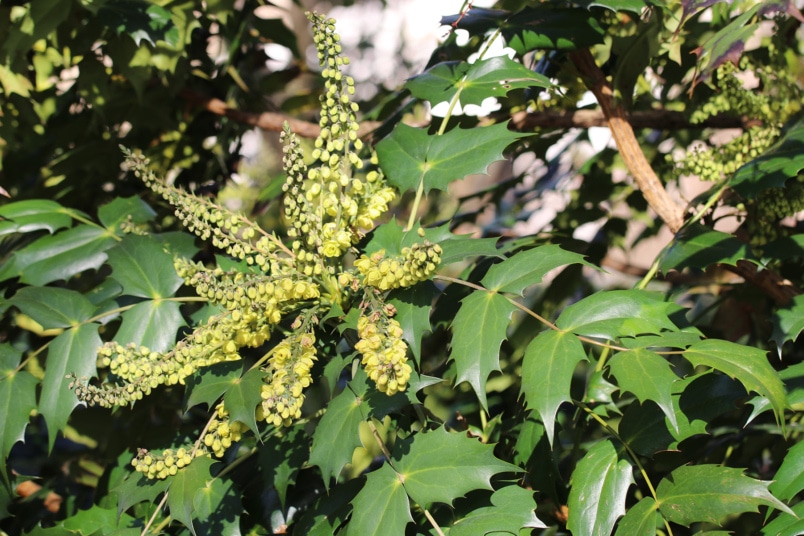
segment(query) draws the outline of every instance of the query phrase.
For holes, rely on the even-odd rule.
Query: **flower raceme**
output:
[[[317,14],[309,14],[326,89],[321,97],[321,132],[308,159],[298,139],[286,125],[283,134],[283,165],[287,178],[282,190],[286,238],[267,230],[207,198],[199,198],[156,177],[145,156],[125,150],[129,167],[147,186],[173,206],[176,216],[191,232],[226,253],[239,265],[229,270],[176,257],[173,264],[180,278],[218,310],[168,351],[160,352],[135,344],[106,343],[98,352],[98,366],[109,370],[105,381],[98,385],[70,374],[70,385],[83,402],[109,407],[133,404],[161,386],[185,385],[187,378],[218,362],[241,360],[243,348],[257,349],[276,341],[254,365],[263,376],[259,405],[254,409],[256,420],[277,427],[291,426],[302,417],[306,389],[314,382],[313,369],[315,361],[329,357],[322,349],[334,347],[331,326],[323,330],[320,321],[361,306],[356,328],[359,341],[354,345],[369,378],[388,396],[406,389],[413,369],[407,362],[407,346],[393,307],[384,303],[386,291],[412,286],[433,276],[440,262],[441,247],[427,241],[402,248],[399,255],[387,255],[384,250],[365,255],[358,248],[397,195],[387,183],[374,154],[358,139],[357,105],[351,101],[355,82],[341,71],[349,62],[343,55],[333,20]],[[195,444],[158,453],[140,449],[131,465],[148,478],[169,478],[202,454],[220,457],[248,431],[245,424],[229,419],[229,410],[220,402]]]

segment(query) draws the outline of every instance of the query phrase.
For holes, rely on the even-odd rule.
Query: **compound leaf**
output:
[[[378,469],[368,474],[365,485],[352,501],[353,509],[352,518],[348,526],[347,536],[368,536],[392,534],[404,534],[406,525],[413,520],[407,495],[399,476],[388,464],[384,464]]]
[[[545,245],[517,253],[500,263],[493,265],[488,271],[481,281],[486,288],[498,292],[507,292],[521,295],[528,286],[540,283],[545,274],[554,269],[565,265],[578,263],[591,266],[580,254],[565,250],[556,245]]]
[[[461,301],[461,306],[452,323],[453,332],[451,357],[455,362],[457,370],[456,384],[466,381],[472,386],[483,408],[487,407],[485,388],[486,381],[491,372],[499,370],[499,352],[501,343],[506,339],[509,322],[515,307],[504,297],[496,293],[484,291],[475,291]]]
[[[555,323],[562,330],[573,332],[582,335],[613,340],[623,336],[633,337],[645,333],[658,333],[664,330],[677,331],[676,327],[667,315],[676,308],[675,304],[664,301],[660,294],[641,290],[613,290],[598,292],[565,308]]]
[[[791,510],[768,491],[768,483],[745,476],[742,469],[711,465],[679,466],[662,480],[656,490],[660,512],[669,521],[687,526],[695,522],[703,522],[720,523],[728,516],[745,512],[756,512],[762,504],[792,514]]]
[[[109,258],[108,262],[113,270],[112,277],[122,285],[125,294],[139,297],[155,299],[169,297],[182,285],[183,281],[175,271],[172,255],[164,251],[161,244],[149,236],[127,235],[121,243],[107,252]]]
[[[212,478],[210,474],[210,468],[214,462],[211,458],[200,457],[195,459],[187,466],[181,470],[172,478],[168,495],[168,506],[172,517],[183,524],[195,535],[196,531],[192,519],[195,507],[194,502],[196,493],[207,486],[208,481]]]
[[[327,489],[333,477],[337,478],[344,466],[351,462],[354,449],[362,445],[359,435],[359,426],[364,417],[360,410],[361,399],[357,398],[351,390],[347,388],[337,396],[330,401],[326,412],[321,419],[314,434],[309,464],[319,466]]]
[[[698,342],[689,347],[684,353],[684,357],[695,366],[705,366],[718,370],[739,381],[745,387],[746,391],[755,392],[769,400],[779,422],[784,422],[784,409],[788,406],[784,386],[778,374],[769,363],[767,359],[767,352],[759,349],[723,340],[707,339]]]
[[[555,424],[555,416],[561,404],[570,400],[570,386],[574,370],[579,362],[586,359],[586,354],[582,345],[575,335],[564,332],[549,330],[541,333],[534,338],[526,348],[522,366],[522,390],[527,406],[538,413],[545,427],[548,438],[552,446]]]
[[[39,411],[44,417],[47,424],[49,448],[52,449],[58,431],[64,429],[70,415],[79,402],[65,378],[69,373],[73,373],[78,377],[93,377],[96,373],[97,350],[103,343],[98,334],[99,324],[91,323],[81,324],[64,332],[51,341],[48,350],[45,374],[42,384],[42,389],[39,401]]]
[[[392,456],[396,470],[401,476],[409,496],[420,505],[424,507],[434,502],[451,504],[453,500],[475,489],[491,489],[490,478],[500,472],[521,472],[522,470],[516,466],[498,459],[493,454],[494,446],[484,444],[461,433],[449,433],[442,427],[432,431],[416,434],[406,439],[397,441]],[[445,457],[445,453],[460,453],[460,455]]]
[[[533,492],[512,484],[494,492],[491,499],[493,506],[475,509],[466,517],[455,522],[449,531],[450,536],[470,536],[502,532],[513,534],[519,534],[521,528],[546,528],[545,524],[537,518],[535,512],[536,504],[533,498]]]
[[[620,458],[613,444],[607,440],[596,443],[579,462],[572,476],[572,484],[567,505],[569,510],[567,528],[574,534],[594,536],[609,536],[618,518],[625,514],[625,502],[628,489],[633,482],[632,468],[628,461]]]
[[[389,182],[403,191],[417,189],[422,182],[426,192],[432,189],[446,190],[450,182],[475,173],[485,173],[488,166],[493,162],[503,158],[503,150],[513,142],[526,135],[507,130],[507,122],[482,128],[464,129],[456,128],[442,135],[431,135],[425,130],[415,128],[399,123],[390,136],[380,142],[376,147],[379,158]]]
[[[469,104],[479,105],[488,97],[504,97],[511,89],[535,87],[549,87],[554,86],[548,78],[505,56],[497,56],[472,63],[458,62],[445,62],[437,64],[420,74],[409,79],[405,85],[414,97],[436,103],[451,100],[458,91],[460,92],[459,100],[462,106]]]
[[[668,361],[652,351],[644,349],[636,349],[631,351],[617,353],[609,361],[610,372],[616,378],[620,389],[633,393],[642,402],[653,400],[663,411],[672,425],[673,429],[678,431],[678,424],[671,394],[671,387],[679,378],[672,370]]]

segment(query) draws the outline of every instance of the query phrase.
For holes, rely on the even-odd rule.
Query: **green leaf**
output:
[[[762,534],[768,536],[799,536],[804,533],[804,502],[799,502],[791,508],[795,515],[791,515],[783,512],[772,521],[762,528]]]
[[[262,473],[265,477],[266,488],[274,487],[284,508],[286,504],[287,487],[296,482],[296,475],[307,460],[309,453],[309,439],[302,426],[295,426],[281,436],[274,435],[267,439],[264,444],[258,447],[258,453],[259,463]]]
[[[388,464],[383,464],[380,468],[368,474],[367,480],[365,485],[352,501],[353,513],[346,532],[347,536],[376,536],[391,534],[404,534],[406,525],[413,521],[407,495],[399,476]]]
[[[112,3],[103,3],[97,13],[98,20],[118,33],[130,36],[139,47],[143,40],[153,46],[159,41],[164,41],[171,46],[176,46],[179,33],[172,20],[171,13],[162,7],[152,4],[143,0],[117,0]]]
[[[748,392],[756,392],[770,401],[778,422],[784,423],[784,410],[788,405],[783,384],[778,374],[769,363],[767,357],[767,352],[751,347],[723,340],[707,339],[694,344],[684,352],[684,357],[695,366],[702,366],[714,368],[739,381]]]
[[[257,368],[248,371],[241,377],[233,380],[231,387],[228,388],[223,397],[224,404],[229,414],[230,421],[238,421],[246,425],[251,430],[256,432],[258,429],[255,416],[256,407],[262,402],[261,395],[261,387],[266,373]]]
[[[51,234],[60,229],[70,226],[72,219],[69,211],[57,202],[49,200],[39,199],[35,200],[28,200],[15,202],[0,206],[0,236],[15,233],[28,233],[40,230],[46,230]]]
[[[594,266],[583,259],[582,255],[565,250],[556,245],[545,245],[517,253],[500,263],[491,266],[481,282],[488,289],[497,292],[507,292],[521,295],[528,286],[540,283],[542,279],[550,270],[570,264],[582,264],[588,266]]]
[[[0,269],[0,281],[19,276],[21,282],[33,285],[44,285],[57,280],[66,280],[72,276],[89,269],[98,269],[107,258],[105,251],[116,243],[111,234],[103,228],[87,225],[80,225],[53,235],[44,236],[26,247],[15,252],[10,262]]]
[[[200,457],[194,459],[191,463],[172,477],[167,502],[172,517],[186,526],[192,534],[196,536],[196,531],[192,521],[196,492],[206,487],[208,481],[212,478],[210,474],[210,469],[213,463],[212,458]]]
[[[719,524],[728,516],[745,512],[756,512],[762,504],[792,514],[791,510],[768,491],[768,483],[745,476],[742,469],[710,465],[680,466],[661,481],[656,490],[660,513],[669,521],[687,526],[695,522],[708,522]]]
[[[45,373],[39,403],[39,411],[43,416],[47,424],[49,449],[52,449],[58,431],[63,430],[74,408],[80,404],[65,378],[67,374],[73,373],[78,377],[93,377],[96,373],[97,349],[103,344],[98,334],[99,324],[93,323],[79,325],[64,332],[51,341],[48,350]]]
[[[188,409],[202,403],[207,405],[211,408],[216,401],[241,377],[243,365],[242,361],[223,361],[206,367],[202,367],[187,379],[186,385],[184,409]]]
[[[132,296],[155,299],[170,297],[183,284],[183,280],[178,275],[175,270],[172,256],[164,251],[162,245],[149,236],[127,235],[117,247],[110,249],[107,253],[109,258],[108,262],[113,270],[112,277],[122,285],[125,293]]]
[[[648,6],[652,6],[657,4],[657,2],[651,1],[647,4],[645,0],[583,0],[578,4],[588,8],[595,7],[602,7],[614,11],[629,11],[638,15]]]
[[[471,536],[501,532],[505,532],[516,535],[523,528],[547,528],[545,524],[537,518],[535,512],[536,504],[533,498],[533,492],[512,484],[495,491],[490,500],[494,506],[475,509],[466,517],[455,522],[449,532],[450,536]]]
[[[127,510],[132,506],[142,502],[155,503],[157,497],[165,491],[171,483],[173,479],[149,479],[140,473],[133,472],[119,485],[111,490],[118,495],[118,515]]]
[[[24,439],[24,433],[32,411],[36,409],[36,388],[39,382],[29,373],[25,371],[17,371],[22,354],[6,343],[0,345],[0,419],[3,423],[0,433],[0,454],[4,460],[8,455],[15,443]]]
[[[504,258],[496,246],[499,238],[475,238],[468,236],[453,236],[439,243],[442,248],[441,262],[442,266],[448,265],[457,262],[463,262],[471,258],[482,256]]]
[[[163,352],[173,347],[176,341],[176,335],[179,329],[186,324],[180,310],[180,306],[178,302],[162,300],[147,300],[136,305],[121,314],[122,323],[114,338],[117,342],[124,345],[131,343],[138,345],[143,345],[154,351]]]
[[[572,484],[567,505],[569,510],[567,527],[573,534],[595,536],[609,536],[618,518],[625,514],[626,493],[633,482],[632,468],[627,460],[620,459],[611,441],[604,440],[595,444],[580,460],[572,475]]]
[[[67,328],[84,321],[91,317],[97,309],[84,295],[72,290],[54,287],[23,287],[9,300],[9,304],[14,305],[41,325],[45,329]]]
[[[493,445],[486,445],[461,433],[449,433],[443,427],[425,433],[421,432],[406,439],[397,439],[392,456],[395,467],[402,479],[409,496],[417,503],[425,508],[435,502],[451,504],[453,500],[475,489],[491,489],[490,478],[497,473],[506,472],[521,472],[521,468],[495,458]],[[444,457],[448,453],[461,453],[451,457],[451,463],[444,463]]]
[[[110,534],[119,529],[123,529],[134,525],[135,519],[125,513],[119,516],[116,510],[102,508],[96,505],[92,505],[89,509],[84,510],[80,510],[74,515],[66,519],[63,523],[63,527],[76,533],[89,535],[94,534]]]
[[[804,329],[804,295],[798,295],[793,297],[792,302],[776,310],[773,316],[773,331],[771,339],[776,342],[780,352],[784,343],[791,340],[796,340]]]
[[[551,445],[553,441],[556,414],[561,404],[571,400],[570,387],[574,371],[578,363],[586,359],[586,354],[582,345],[575,335],[563,332],[550,330],[541,333],[534,338],[526,348],[522,366],[522,390],[527,406],[538,413],[543,422]]]
[[[376,147],[379,159],[389,182],[403,191],[416,190],[421,182],[426,193],[432,189],[446,190],[451,182],[470,174],[485,173],[488,166],[494,161],[503,159],[503,150],[512,143],[525,135],[507,130],[507,122],[482,128],[464,129],[456,128],[440,136],[428,134],[426,130],[415,128],[399,123],[390,136],[380,142]]]
[[[452,323],[453,336],[450,356],[455,362],[457,370],[456,384],[468,381],[474,390],[483,408],[487,408],[485,384],[491,372],[500,370],[499,361],[500,344],[507,338],[507,330],[511,316],[516,307],[500,294],[483,291],[474,291],[461,301],[461,306]]]
[[[331,478],[337,478],[344,466],[351,462],[354,449],[362,445],[359,435],[359,423],[364,420],[360,410],[361,400],[348,388],[329,402],[326,412],[319,422],[314,435],[309,461],[310,465],[319,465],[325,485],[329,489]]]
[[[243,509],[241,503],[241,492],[236,488],[232,479],[216,477],[207,481],[205,485],[196,491],[192,503],[193,513],[199,533],[208,535],[231,534],[240,534],[240,515]]]
[[[632,393],[642,402],[653,400],[660,407],[667,417],[674,430],[678,431],[678,424],[672,401],[671,392],[672,385],[680,378],[672,370],[668,361],[652,351],[641,349],[617,353],[609,361],[610,372],[616,379],[621,389]]]
[[[630,508],[618,524],[615,536],[655,536],[657,533],[656,529],[659,519],[656,501],[651,497],[643,497],[637,504]]]
[[[668,317],[669,313],[676,309],[675,304],[664,301],[660,294],[641,290],[614,290],[598,292],[564,309],[556,322],[556,326],[563,330],[586,336],[614,340],[623,336],[634,336],[647,333],[659,333],[664,330],[677,331],[676,327]]]
[[[800,442],[792,446],[785,456],[781,465],[774,476],[774,481],[770,484],[769,489],[777,498],[788,501],[794,498],[800,491],[804,490],[804,443]]]
[[[686,268],[704,269],[713,264],[720,263],[734,266],[740,260],[754,258],[750,251],[750,246],[729,234],[712,230],[701,225],[696,224],[680,231],[671,245],[662,256],[659,267],[664,273],[671,269],[682,270]]]
[[[605,31],[599,24],[597,17],[581,9],[573,8],[559,8],[551,9],[546,6],[527,8],[508,18],[501,30],[508,46],[514,49],[519,55],[535,49],[577,50],[601,42]]]
[[[430,314],[432,307],[432,302],[437,290],[432,282],[427,281],[416,285],[410,288],[401,290],[393,293],[391,299],[387,301],[396,308],[395,318],[403,329],[403,338],[408,344],[417,363],[419,362],[421,354],[421,341],[424,334],[431,331]]]
[[[124,198],[116,198],[112,201],[98,208],[98,220],[108,229],[116,230],[121,223],[129,221],[135,224],[141,224],[153,219],[156,215],[153,209],[139,197],[135,196]]]
[[[414,97],[430,101],[434,104],[445,101],[450,101],[459,90],[461,91],[459,101],[463,107],[468,104],[480,105],[488,96],[504,97],[510,90],[519,88],[540,87],[546,88],[554,86],[548,78],[505,56],[499,56],[477,61],[471,64],[464,62],[443,62],[435,65],[420,74],[409,79],[405,85]]]
[[[349,504],[364,485],[364,477],[359,477],[338,485],[328,494],[322,494],[302,515],[298,522],[294,523],[294,533],[303,534],[307,536],[332,536],[344,522],[351,510]]]

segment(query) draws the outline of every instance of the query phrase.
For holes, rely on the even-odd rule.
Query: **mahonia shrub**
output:
[[[68,376],[80,400],[90,405],[124,406],[142,399],[161,386],[184,385],[189,377],[205,367],[224,362],[242,360],[245,349],[262,347],[273,338],[280,339],[250,368],[261,375],[256,420],[277,427],[290,426],[302,416],[306,388],[318,380],[312,375],[315,362],[332,356],[319,355],[318,339],[330,330],[320,322],[338,312],[359,311],[355,348],[362,356],[361,364],[377,390],[391,396],[406,389],[411,377],[407,346],[393,306],[385,302],[386,291],[414,285],[433,277],[440,262],[441,247],[425,239],[401,250],[401,255],[387,255],[381,250],[366,257],[357,247],[388,210],[397,193],[385,180],[374,155],[363,158],[363,142],[357,138],[357,105],[351,101],[355,82],[342,71],[348,61],[343,55],[333,20],[311,13],[315,42],[326,88],[321,98],[321,131],[307,165],[297,137],[285,125],[283,165],[288,178],[283,187],[288,246],[281,237],[207,199],[200,198],[156,178],[144,156],[126,151],[130,170],[171,205],[182,224],[201,239],[224,251],[242,265],[232,269],[207,266],[178,256],[175,261],[176,273],[201,297],[222,311],[204,321],[167,353],[132,344],[106,343],[99,351],[99,364],[109,370],[105,382],[94,384],[85,377]],[[149,478],[173,477],[196,457],[207,453],[221,458],[249,427],[245,423],[233,420],[223,401],[195,443],[159,454],[141,448],[130,464]]]

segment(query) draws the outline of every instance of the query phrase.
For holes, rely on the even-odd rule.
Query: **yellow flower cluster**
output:
[[[439,245],[425,241],[423,244],[415,244],[411,247],[403,248],[400,256],[387,257],[382,249],[369,256],[363,255],[355,261],[354,265],[363,276],[365,284],[383,291],[404,287],[408,287],[429,278],[437,269],[442,251]]]
[[[258,411],[258,417],[276,426],[289,426],[293,420],[301,417],[301,409],[304,399],[303,390],[311,384],[312,378],[310,372],[316,359],[315,346],[315,337],[313,333],[292,334],[273,349],[269,364],[271,372],[270,382],[262,385],[261,390],[262,403]]]
[[[390,306],[386,306],[383,311],[376,310],[367,315],[361,315],[358,320],[357,327],[359,340],[354,346],[362,355],[362,363],[369,378],[375,382],[378,390],[390,396],[406,389],[412,370],[407,363],[407,345],[402,339],[403,331],[399,323],[388,314],[394,312]]]
[[[211,450],[214,456],[219,458],[223,457],[225,450],[233,444],[241,439],[242,433],[246,431],[247,427],[242,423],[236,421],[232,422],[229,418],[229,414],[226,410],[223,403],[219,403],[216,408],[216,415],[209,425],[203,439],[203,445]]]

